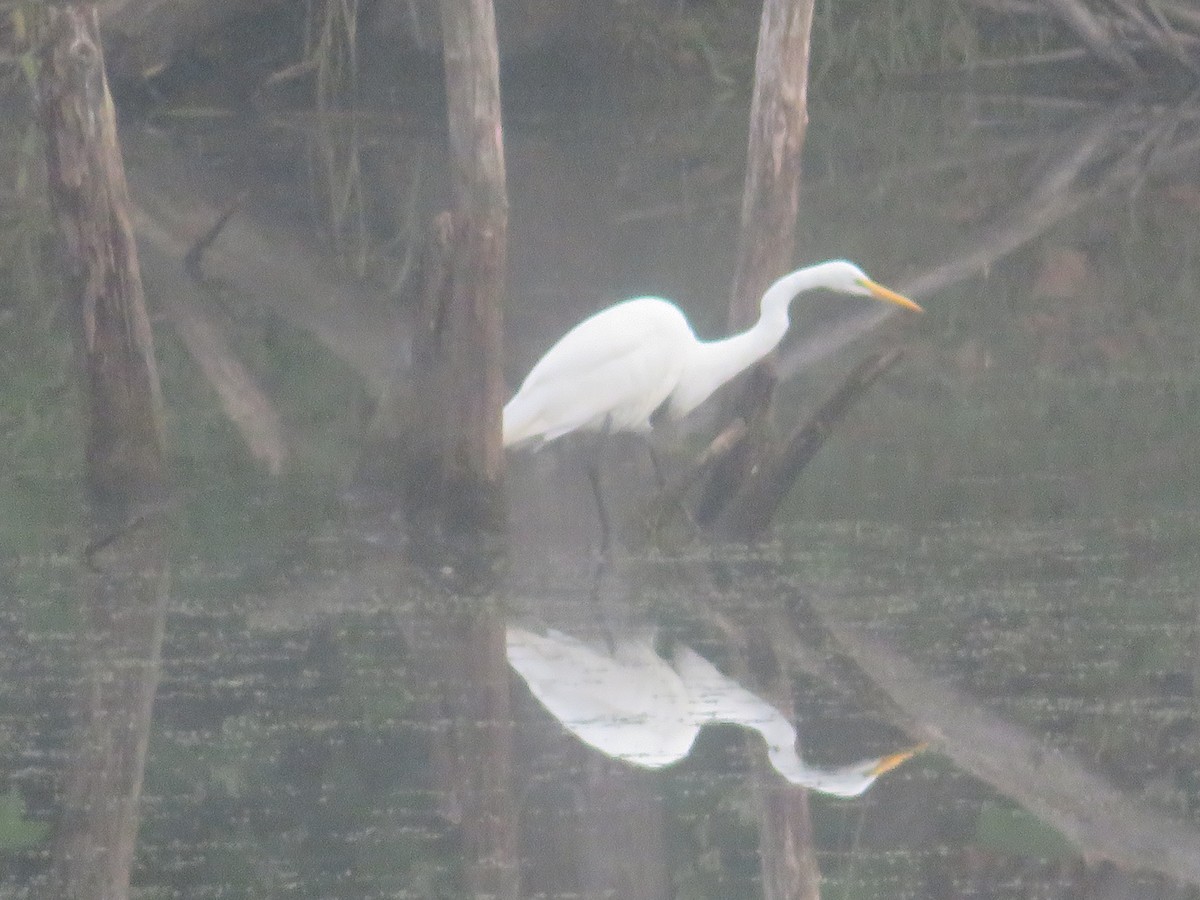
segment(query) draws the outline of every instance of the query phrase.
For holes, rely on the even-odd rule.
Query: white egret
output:
[[[657,654],[650,634],[617,641],[612,654],[605,654],[568,635],[552,631],[542,635],[511,626],[507,630],[507,660],[528,685],[532,694],[561,724],[588,745],[606,755],[647,769],[659,769],[685,759],[704,724],[730,723],[755,730],[763,736],[772,765],[789,782],[830,795],[849,798],[861,795],[878,777],[908,760],[920,747],[827,770],[806,764],[796,751],[796,731],[787,718],[773,706],[728,677],[688,646],[676,646],[670,663]]]
[[[700,341],[682,311],[671,301],[654,297],[634,298],[603,309],[572,328],[538,361],[503,410],[503,445],[543,444],[575,431],[597,431],[601,436],[586,467],[600,518],[603,551],[610,547],[608,517],[599,482],[599,452],[605,436],[614,431],[648,432],[657,413],[679,420],[700,405],[720,387],[776,348],[788,329],[790,303],[801,292],[822,288],[845,294],[877,298],[917,312],[923,311],[914,301],[871,280],[861,268],[845,260],[831,260],[799,269],[776,280],[761,297],[759,320],[748,330],[723,339]],[[660,485],[664,480],[652,447],[651,456]]]
[[[706,400],[717,389],[763,357],[779,344],[789,326],[788,306],[798,294],[818,287],[845,294],[872,297],[918,312],[922,309],[913,301],[871,280],[859,266],[844,260],[833,260],[802,268],[780,278],[761,296],[759,320],[748,330],[724,339],[705,341],[698,339],[684,314],[674,303],[654,296],[631,299],[602,310],[570,329],[535,365],[503,411],[503,443],[506,448],[538,440],[541,444],[575,431],[650,431],[652,416],[661,409],[672,418],[682,418]]]

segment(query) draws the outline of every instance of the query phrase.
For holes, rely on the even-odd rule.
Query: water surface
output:
[[[812,823],[811,846],[826,897],[1195,896],[1200,875],[1198,499],[1194,440],[1200,403],[1194,114],[1155,106],[1111,110],[1040,99],[907,94],[813,105],[796,263],[846,255],[925,305],[921,319],[876,321],[874,309],[827,297],[807,301],[783,350],[779,422],[800,421],[858,360],[881,346],[902,346],[905,358],[857,404],[798,482],[770,539],[753,547],[715,545],[682,527],[651,535],[652,479],[637,441],[613,440],[604,461],[621,540],[604,563],[578,446],[511,460],[509,562],[492,576],[410,561],[386,486],[355,481],[384,387],[406,363],[405,274],[428,217],[447,201],[437,117],[390,109],[329,120],[283,113],[244,121],[124,123],[169,416],[177,504],[134,553],[83,560],[88,530],[69,346],[51,303],[10,285],[4,336],[4,629],[0,702],[7,794],[0,809],[4,893],[21,897],[48,871],[59,811],[86,758],[96,771],[141,739],[148,742],[134,856],[135,896],[443,897],[494,884],[523,896],[760,897],[788,845],[769,818]],[[573,322],[609,301],[650,292],[678,299],[704,335],[722,332],[740,198],[746,104],[742,97],[595,90],[571,98],[535,93],[510,100],[507,147],[512,214],[506,350],[510,384]],[[832,767],[926,743],[926,749],[853,799],[797,794],[764,761],[762,741],[729,724],[706,727],[685,760],[653,771],[585,744],[554,719],[502,657],[508,627],[563,632],[610,656],[632,635],[666,659],[685,646],[795,721],[806,761]],[[254,458],[200,367],[188,310],[214,326],[278,414],[285,456]],[[208,259],[209,291],[182,297],[176,259],[190,226],[247,187],[251,196]],[[706,419],[661,439],[675,467],[704,443]],[[79,719],[105,705],[127,730],[102,747]],[[98,627],[97,611],[140,596],[139,615]],[[507,858],[481,858],[480,845],[506,849]]]

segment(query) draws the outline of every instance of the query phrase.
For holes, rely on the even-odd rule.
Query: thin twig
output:
[[[211,227],[189,248],[184,257],[183,263],[185,271],[195,283],[202,284],[204,280],[202,269],[203,255],[214,242],[231,218],[243,205],[248,195],[248,191],[242,191],[233,200],[219,215]]]
[[[1113,40],[1107,29],[1080,0],[1046,0],[1048,6],[1052,8],[1064,25],[1072,31],[1098,59],[1121,71],[1132,81],[1140,83],[1145,80],[1145,75],[1131,55]]]

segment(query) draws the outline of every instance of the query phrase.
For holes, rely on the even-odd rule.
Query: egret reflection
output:
[[[787,718],[773,706],[727,676],[689,647],[676,643],[669,660],[658,654],[651,632],[616,640],[607,653],[563,633],[551,630],[542,635],[510,625],[507,631],[507,659],[542,706],[581,741],[609,757],[648,769],[660,769],[686,758],[700,730],[709,723],[735,724],[758,732],[764,738],[771,764],[788,782],[837,797],[859,797],[878,777],[907,761],[919,747],[828,770],[807,764],[796,751],[797,732]]]

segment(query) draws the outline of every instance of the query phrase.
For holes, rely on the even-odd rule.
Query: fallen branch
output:
[[[814,603],[837,647],[885,691],[908,719],[907,728],[915,738],[927,740],[959,767],[995,788],[1062,833],[1089,860],[1108,860],[1128,870],[1153,871],[1185,884],[1200,885],[1200,833],[1113,786],[1107,779],[1091,771],[1083,760],[1068,751],[1054,749],[1032,732],[987,710],[977,699],[920,669],[883,642],[869,637],[861,629],[839,620],[833,599],[815,598]],[[792,642],[778,641],[786,649]]]
[[[784,500],[803,470],[824,444],[837,423],[844,419],[852,407],[880,377],[899,361],[903,354],[900,348],[892,348],[877,353],[860,363],[810,418],[794,430],[779,450],[772,453],[766,463],[758,467],[728,505],[718,523],[717,530],[722,537],[738,540],[752,540],[760,536],[770,525]]]
[[[238,431],[252,457],[263,463],[272,476],[281,473],[290,455],[281,419],[273,403],[233,350],[221,329],[204,311],[201,292],[195,285],[195,273],[189,273],[189,278],[179,277],[177,261],[156,254],[146,254],[142,262],[150,283],[160,286],[155,293],[159,304],[179,336],[189,354],[217,395],[223,412]],[[135,210],[133,217],[137,233],[152,245],[167,247],[172,243],[158,226],[139,210]]]

